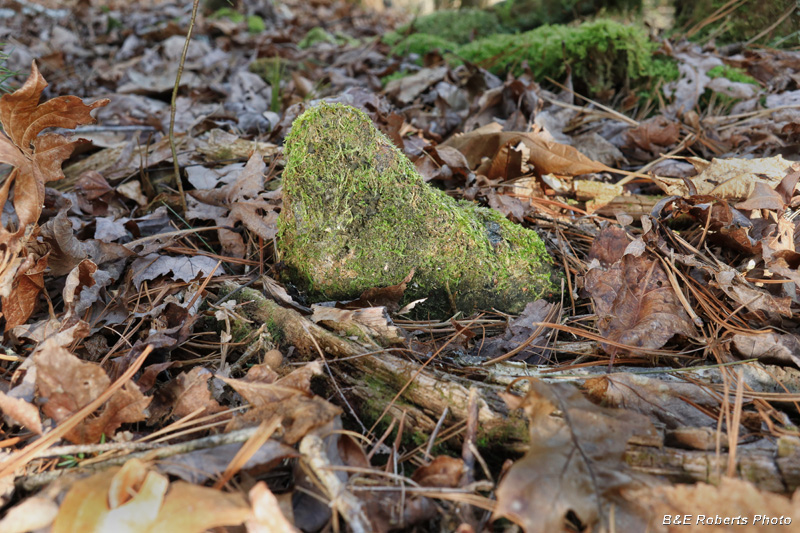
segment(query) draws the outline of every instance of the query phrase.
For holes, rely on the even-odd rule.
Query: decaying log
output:
[[[241,310],[253,323],[271,325],[280,329],[287,345],[293,345],[300,354],[310,357],[317,354],[313,339],[325,353],[330,355],[329,364],[342,371],[338,376],[363,401],[376,407],[375,388],[383,389],[386,402],[379,406],[381,410],[405,384],[412,382],[399,399],[400,403],[391,407],[388,415],[398,417],[404,412],[408,423],[418,431],[430,432],[446,406],[455,421],[467,420],[470,386],[451,376],[426,368],[420,371],[420,363],[404,359],[388,353],[369,355],[366,348],[348,339],[339,336],[315,324],[295,310],[282,307],[256,290],[246,288],[238,291],[234,298],[241,303],[249,302]],[[490,437],[496,433],[511,442],[503,444],[513,448],[514,441],[528,440],[525,420],[520,416],[507,417],[508,411],[492,387],[479,387],[479,425],[483,436]],[[348,358],[338,363],[336,358]]]
[[[496,393],[502,386],[473,383],[429,368],[420,369],[421,363],[401,358],[388,352],[377,355],[369,354],[368,349],[346,338],[341,337],[315,324],[295,310],[284,308],[255,290],[243,289],[235,296],[240,303],[249,302],[242,310],[255,323],[273,325],[281,330],[287,344],[292,345],[303,355],[312,356],[318,353],[310,334],[322,350],[331,356],[327,361],[337,370],[336,377],[367,406],[379,411],[374,416],[379,416],[398,391],[411,382],[387,413],[397,419],[405,417],[406,426],[429,434],[446,407],[452,415],[451,422],[468,420],[470,384],[479,391],[478,407],[479,435],[490,440],[493,434],[502,439],[504,447],[509,450],[524,451],[528,433],[524,417],[510,412]],[[727,469],[728,454],[666,447],[660,442],[638,441],[634,438],[630,441],[624,458],[628,465],[641,472],[665,477],[671,482],[715,482]],[[776,492],[791,492],[800,486],[800,439],[786,437],[764,449],[740,447],[737,456],[737,471],[742,478],[752,482],[761,489]]]
[[[686,450],[666,447],[659,448],[629,445],[624,457],[627,464],[640,472],[666,477],[671,483],[692,483],[700,481],[716,485],[727,470],[728,454],[703,451]],[[741,447],[737,454],[737,473],[742,479],[752,482],[760,489],[773,492],[790,493],[800,486],[800,446],[783,446],[779,444],[777,455],[775,450],[749,449],[745,452]]]

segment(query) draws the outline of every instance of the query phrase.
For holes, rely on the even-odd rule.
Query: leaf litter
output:
[[[173,87],[190,12],[178,5],[83,7],[34,13],[23,10],[5,21],[16,36],[6,66],[21,73],[0,101],[0,200],[0,316],[4,333],[0,367],[0,531],[198,531],[243,526],[249,531],[388,530],[678,531],[664,516],[748,517],[747,532],[774,520],[798,522],[800,359],[796,194],[800,121],[800,60],[796,51],[749,47],[743,52],[660,38],[680,74],[649,100],[619,110],[572,93],[570,77],[552,85],[524,69],[501,80],[478,64],[451,61],[446,53],[396,55],[379,38],[408,18],[398,11],[370,11],[342,1],[248,4],[243,18],[199,14],[176,104],[175,136],[188,211],[175,191],[169,142],[170,110],[165,101]],[[275,248],[281,202],[282,144],[296,116],[321,100],[359,107],[409,158],[426,181],[453,196],[494,208],[515,222],[538,231],[564,275],[561,302],[533,301],[518,318],[493,311],[434,320],[417,315],[403,295],[415,272],[396,272],[397,284],[365,291],[358,300],[310,305],[290,282]],[[710,73],[722,65],[743,69],[757,83],[740,83]],[[701,530],[726,530],[717,522]]]

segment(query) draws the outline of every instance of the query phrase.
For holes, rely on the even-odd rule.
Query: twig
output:
[[[174,136],[174,128],[176,112],[176,100],[180,85],[180,82],[186,59],[200,0],[194,0],[191,16],[188,29],[177,72],[171,99],[170,110],[170,121],[168,137],[173,159],[174,177],[175,183],[179,192],[182,205],[184,212],[187,212],[187,207],[185,195],[180,175],[180,170],[177,151]]]
[[[326,452],[326,445],[322,438],[313,433],[309,433],[300,441],[299,450],[303,454],[305,462],[325,488],[332,509],[336,512],[340,513],[347,522],[354,533],[367,533],[374,530],[366,512],[364,501],[350,492],[334,471]]]
[[[190,441],[169,445],[150,443],[129,443],[137,448],[148,446],[152,449],[121,456],[117,456],[90,466],[73,469],[56,470],[26,477],[19,484],[28,491],[49,483],[58,478],[67,475],[80,475],[87,474],[123,464],[134,457],[147,461],[152,461],[203,449],[213,448],[225,445],[247,441],[259,430],[256,426],[226,433],[205,437]],[[74,450],[81,447],[77,446],[53,448],[57,451]],[[95,452],[99,447],[112,445],[117,443],[111,443],[107,445],[95,445]]]
[[[449,413],[449,407],[445,407],[435,426],[433,431],[430,437],[426,448],[424,454],[426,460],[428,460],[432,457],[431,452],[434,445],[437,437],[446,418]]]
[[[308,335],[321,358],[331,378],[333,384],[339,395],[349,410],[351,414],[366,434],[367,432],[366,428],[346,398],[339,386],[322,349],[320,347],[314,336],[310,332],[305,322],[300,322],[302,327]]]

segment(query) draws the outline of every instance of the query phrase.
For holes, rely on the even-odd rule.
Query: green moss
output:
[[[448,51],[453,51],[457,49],[458,45],[452,41],[442,38],[438,36],[420,33],[416,33],[404,38],[392,47],[391,54],[402,56],[412,53],[422,56],[430,52],[437,50],[441,53]]]
[[[735,82],[748,83],[756,86],[760,85],[757,80],[750,76],[742,69],[724,64],[714,67],[707,72],[707,75],[711,78],[723,77]]]
[[[726,0],[676,0],[676,31],[682,36],[689,32],[692,40],[703,42],[712,38],[718,43],[745,42],[755,38],[754,43],[770,46],[787,48],[800,45],[800,10],[795,9],[787,18],[782,15],[795,6],[796,0],[749,1],[738,4],[735,9],[729,11],[730,3]],[[725,15],[708,23],[710,16],[724,11]]]
[[[384,87],[390,82],[394,80],[401,79],[410,75],[414,73],[407,70],[401,70],[388,75],[381,78],[381,82]]]
[[[248,32],[252,34],[256,34],[264,32],[266,28],[265,23],[262,17],[254,15],[247,17],[247,26]]]
[[[409,161],[373,124],[365,114],[349,106],[322,104],[308,110],[295,121],[285,146],[286,167],[283,174],[284,207],[279,218],[278,248],[294,282],[307,292],[312,301],[355,298],[367,289],[397,284],[414,268],[417,272],[405,292],[405,301],[428,298],[420,310],[440,317],[457,310],[469,313],[478,308],[518,312],[529,302],[554,292],[551,261],[538,234],[507,221],[499,212],[456,201],[425,183]]]
[[[269,83],[272,80],[280,73],[287,68],[287,61],[279,57],[262,57],[264,58],[259,58],[250,63],[249,68],[248,66],[249,71],[256,74]]]
[[[519,75],[523,69],[523,61],[527,63],[538,81],[547,77],[555,79],[563,78],[568,64],[571,68],[578,92],[599,93],[624,86],[629,80],[635,81],[650,77],[653,72],[652,54],[658,45],[650,41],[646,32],[643,28],[604,19],[600,19],[573,27],[558,25],[543,26],[531,31],[517,35],[498,35],[476,41],[459,48],[457,54],[467,60],[485,67],[499,75],[510,71]]]
[[[511,30],[518,31],[526,31],[545,24],[553,24],[566,23],[578,18],[596,14],[600,12],[628,12],[641,10],[643,0],[560,0],[556,2],[551,0],[506,0],[493,5],[490,10],[497,14],[502,25]]]
[[[461,44],[465,44],[476,38],[484,37],[504,31],[495,13],[474,9],[463,9],[461,10],[442,10],[419,17],[410,23],[399,27],[395,32],[390,32],[383,38],[383,42],[390,45],[396,44],[409,34],[423,34],[438,37],[443,40]]]
[[[321,27],[315,27],[308,31],[302,40],[298,44],[298,48],[304,49],[309,48],[319,43],[327,42],[336,45],[338,42],[335,36],[331,34]]]
[[[236,343],[242,342],[250,336],[253,331],[252,325],[244,321],[240,320],[233,320],[231,324],[231,328],[230,332],[231,336],[231,342]]]
[[[230,20],[235,23],[239,23],[245,20],[245,16],[234,9],[229,7],[224,7],[219,9],[209,16],[210,19],[219,19],[226,18]]]

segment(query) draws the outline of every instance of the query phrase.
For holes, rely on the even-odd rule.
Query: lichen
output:
[[[279,220],[278,248],[294,283],[306,291],[311,301],[356,298],[366,289],[397,284],[414,268],[415,274],[405,293],[405,301],[428,298],[421,310],[440,317],[457,310],[469,313],[477,309],[495,309],[518,313],[526,303],[554,292],[551,261],[538,235],[505,219],[500,213],[453,199],[426,184],[407,158],[376,128],[365,114],[349,106],[323,103],[308,110],[296,120],[286,141],[286,167],[283,174],[284,207]]]

